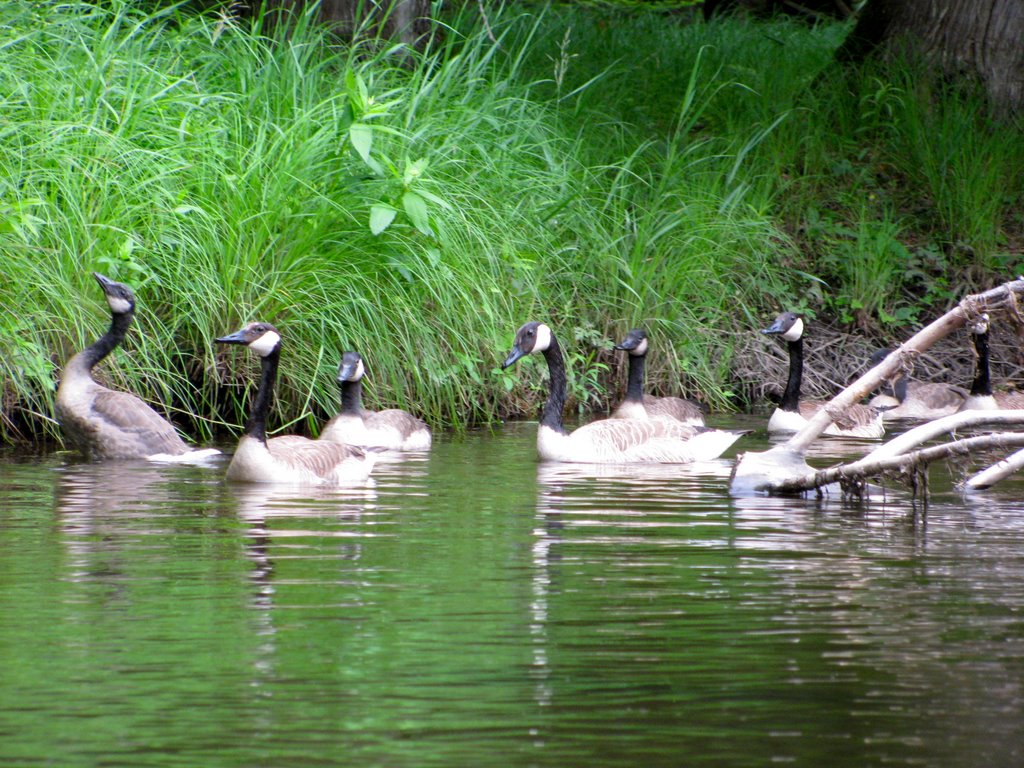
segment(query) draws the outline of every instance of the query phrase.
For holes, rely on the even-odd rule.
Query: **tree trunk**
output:
[[[1024,0],[869,0],[854,29],[835,55],[841,61],[859,61],[880,46],[891,47],[907,46],[924,55],[950,76],[975,76],[982,82],[996,110],[1002,113],[1019,113],[1024,111]]]
[[[322,21],[332,25],[338,34],[350,38],[359,30],[370,29],[381,36],[400,41],[412,48],[417,47],[429,30],[428,18],[431,0],[320,0],[319,15]],[[267,6],[300,10],[310,4],[314,0],[267,0]]]

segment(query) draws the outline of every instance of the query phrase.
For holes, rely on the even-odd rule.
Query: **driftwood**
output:
[[[1024,450],[1019,450],[1003,460],[968,478],[963,485],[966,490],[984,490],[1018,471],[1024,467]]]
[[[819,474],[804,461],[805,450],[834,421],[842,419],[843,412],[901,369],[910,369],[916,356],[983,313],[993,316],[1011,312],[1017,320],[1021,320],[1017,307],[1017,296],[1024,293],[1024,278],[1019,278],[986,292],[965,297],[957,306],[921,330],[897,348],[880,363],[854,381],[812,418],[804,428],[785,442],[765,452],[748,452],[739,457],[732,474],[731,491],[742,494],[753,492],[786,493],[818,487],[816,483],[807,484],[809,478]],[[954,427],[935,424],[945,420],[936,420],[916,429],[923,430],[908,438],[914,429],[875,450],[861,461],[874,460],[878,472],[884,471],[886,459],[897,460],[894,466],[910,461],[914,455],[906,453],[910,446],[932,438],[920,436],[941,434]],[[960,426],[986,421],[990,423],[1024,423],[1020,412],[981,412],[988,418],[972,417],[969,412],[946,418],[955,420],[958,416]]]
[[[839,482],[845,493],[859,495],[868,478],[894,471],[907,476],[924,469],[932,462],[957,456],[968,456],[991,450],[1024,447],[1024,432],[997,432],[957,439],[949,442],[924,448],[917,447],[937,436],[967,427],[987,425],[1024,425],[1024,411],[965,411],[921,425],[895,438],[859,460],[816,471],[780,482],[773,490],[780,493],[791,493],[820,488],[831,483]],[[996,481],[990,478],[989,485]],[[970,487],[989,487],[977,485]]]

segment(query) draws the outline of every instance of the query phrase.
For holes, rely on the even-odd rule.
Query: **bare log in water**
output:
[[[794,477],[777,484],[772,490],[779,493],[793,493],[816,489],[838,481],[846,492],[853,491],[867,483],[869,479],[894,471],[908,476],[936,461],[954,457],[976,455],[981,452],[1019,447],[1024,446],[1024,432],[1000,432],[964,438],[906,453],[890,455],[872,460],[865,459],[820,470],[801,477]],[[1020,464],[1024,467],[1024,457]]]
[[[996,483],[1024,468],[1024,450],[1020,450],[980,472],[968,478],[964,483],[964,488],[971,490],[986,490]]]
[[[792,483],[798,483],[811,470],[801,458],[808,447],[834,421],[842,421],[843,412],[900,369],[911,365],[913,357],[986,312],[992,316],[1011,312],[1019,322],[1021,318],[1017,308],[1017,295],[1024,293],[1024,278],[1018,278],[986,292],[965,297],[957,306],[911,337],[880,363],[855,381],[834,398],[810,420],[806,426],[785,443],[766,452],[749,452],[740,456],[732,474],[731,491],[741,493],[754,492],[791,492],[798,489],[787,487]],[[895,449],[887,447],[892,443],[901,440],[902,436],[874,451],[876,461],[900,455],[900,445],[906,445],[908,441],[898,442]],[[971,416],[965,416],[960,425],[971,423]],[[982,412],[990,415],[1015,412]],[[1011,416],[1007,419],[1013,423],[1020,423]]]

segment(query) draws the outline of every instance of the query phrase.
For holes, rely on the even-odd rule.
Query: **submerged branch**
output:
[[[1001,432],[964,438],[936,446],[932,446],[908,453],[901,453],[872,459],[868,457],[857,461],[813,472],[803,476],[789,478],[774,485],[772,491],[782,493],[793,493],[815,489],[839,481],[844,487],[861,485],[870,478],[886,472],[897,471],[903,474],[909,474],[935,461],[957,456],[971,455],[982,451],[1024,446],[1024,432]],[[1024,465],[1024,450],[1022,452],[1021,464]]]
[[[980,472],[968,478],[964,483],[964,489],[984,490],[989,488],[996,483],[1024,468],[1024,450],[1020,450]]]

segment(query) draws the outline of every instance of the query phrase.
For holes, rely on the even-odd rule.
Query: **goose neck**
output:
[[[645,372],[645,355],[630,355],[628,366],[628,380],[625,400],[628,402],[642,402],[643,398],[643,388]]]
[[[246,424],[244,434],[253,437],[266,444],[266,422],[273,396],[279,361],[279,350],[275,349],[269,354],[261,358],[261,376],[249,418]]]
[[[901,404],[907,399],[908,393],[908,377],[900,375],[895,381],[892,386],[893,395]]]
[[[92,344],[85,348],[81,354],[81,360],[89,371],[107,356],[123,342],[132,321],[133,313],[113,313],[109,330]]]
[[[989,333],[985,332],[974,335],[973,342],[977,356],[976,371],[970,391],[971,396],[988,396],[992,394],[990,378],[989,343]]]
[[[340,383],[341,407],[341,412],[347,414],[358,414],[362,412],[361,394],[362,392],[362,380],[355,381],[344,381]]]
[[[557,340],[552,336],[550,346],[543,352],[549,371],[549,394],[542,413],[540,424],[564,433],[563,414],[566,398],[567,381],[563,355]]]
[[[803,340],[800,338],[793,341],[787,341],[789,357],[789,369],[786,387],[779,405],[780,410],[798,412],[802,378],[803,360]]]

